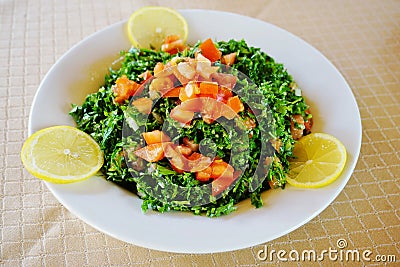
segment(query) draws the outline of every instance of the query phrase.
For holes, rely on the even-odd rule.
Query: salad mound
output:
[[[276,63],[273,58],[258,48],[249,46],[244,40],[234,40],[214,42],[208,39],[189,47],[169,48],[161,51],[134,48],[120,53],[123,59],[120,69],[112,70],[105,78],[105,84],[95,93],[88,95],[82,105],[74,105],[70,113],[80,129],[90,134],[99,144],[104,153],[105,160],[102,171],[106,179],[115,183],[138,195],[143,201],[142,207],[144,211],[151,209],[162,212],[172,210],[187,211],[212,217],[227,214],[235,210],[235,204],[248,198],[256,208],[263,206],[261,193],[269,189],[284,188],[295,141],[311,130],[312,116],[301,92],[282,64]]]

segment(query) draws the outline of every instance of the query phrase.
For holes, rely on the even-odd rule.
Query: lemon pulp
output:
[[[70,183],[83,180],[89,178],[99,171],[103,164],[103,154],[98,144],[87,134],[71,126],[54,126],[40,130],[29,137],[25,142],[21,151],[21,159],[25,167],[30,173],[38,178],[55,183]]]
[[[159,50],[166,37],[170,35],[176,35],[185,42],[186,42],[188,35],[188,26],[186,20],[180,13],[173,9],[165,7],[155,6],[147,6],[137,10],[129,17],[127,28],[129,38],[133,45],[140,48],[143,48]]]
[[[290,160],[290,168],[287,178],[288,183],[294,186],[304,188],[316,188],[325,186],[331,183],[337,179],[343,170],[347,159],[347,155],[345,147],[338,139],[331,135],[323,133],[312,133],[301,138],[295,145],[293,152],[296,158]]]

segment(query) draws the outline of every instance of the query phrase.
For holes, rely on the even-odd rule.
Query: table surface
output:
[[[380,254],[382,260],[393,261],[390,255],[394,255],[397,261],[387,265],[394,266],[400,262],[400,197],[399,193],[400,171],[400,53],[400,1],[393,0],[323,1],[233,0],[207,1],[107,1],[89,0],[51,1],[3,0],[0,4],[0,104],[0,198],[1,202],[0,233],[0,265],[9,266],[177,266],[251,266],[285,264],[275,257],[272,261],[258,259],[257,252],[266,246],[271,250],[312,250],[321,251],[335,245],[338,239],[346,239],[349,249],[371,250],[371,259]],[[73,215],[55,199],[42,182],[29,174],[22,166],[19,155],[23,143],[27,136],[29,110],[40,82],[51,66],[72,46],[90,34],[118,21],[128,18],[133,11],[142,5],[162,5],[178,8],[196,8],[222,10],[246,15],[277,25],[300,37],[321,51],[339,70],[348,82],[357,100],[362,120],[363,130],[361,154],[352,177],[340,195],[318,216],[293,232],[267,243],[231,252],[195,255],[168,253],[127,244],[101,233]],[[343,265],[347,263],[326,259],[322,262],[305,262],[305,265]],[[346,264],[380,266],[383,262],[362,260]],[[288,265],[302,265],[302,262],[289,262]]]

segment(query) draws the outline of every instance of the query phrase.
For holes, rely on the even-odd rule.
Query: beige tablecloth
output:
[[[0,4],[0,130],[0,200],[1,205],[0,230],[0,265],[9,266],[258,266],[286,264],[275,256],[273,260],[258,258],[257,253],[267,245],[269,250],[312,250],[321,251],[335,246],[338,239],[346,239],[348,249],[371,250],[370,261],[365,260],[345,262],[326,258],[321,262],[285,262],[289,265],[362,265],[381,266],[383,261],[398,261],[385,264],[398,267],[400,259],[400,198],[399,194],[400,170],[400,42],[400,0],[320,1],[314,0],[292,1],[223,0],[217,1],[132,1],[73,0],[65,1],[45,0],[39,1],[17,0],[2,0]],[[360,109],[363,127],[363,139],[360,157],[353,175],[342,192],[327,209],[307,224],[288,234],[273,241],[237,251],[199,255],[167,253],[127,244],[101,233],[73,215],[57,201],[42,182],[29,174],[22,166],[19,155],[23,143],[27,136],[28,117],[32,100],[41,80],[49,69],[70,47],[89,35],[111,24],[127,18],[137,8],[144,5],[161,5],[179,8],[200,8],[234,12],[267,21],[287,30],[304,39],[327,56],[345,77],[353,91]]]

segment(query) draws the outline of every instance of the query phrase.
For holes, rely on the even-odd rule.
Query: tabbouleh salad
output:
[[[259,48],[249,46],[245,40],[214,41],[207,39],[192,46],[176,47],[164,46],[161,51],[134,48],[120,53],[123,58],[120,69],[111,69],[106,76],[104,85],[96,92],[87,96],[82,105],[74,105],[70,113],[79,128],[92,136],[100,145],[105,157],[104,164],[101,170],[106,179],[138,195],[142,200],[142,210],[169,211],[188,211],[213,217],[229,214],[236,209],[235,204],[248,198],[257,209],[263,205],[261,193],[269,189],[284,188],[294,144],[298,138],[311,132],[312,116],[300,90],[287,70]],[[240,169],[232,166],[230,161],[235,160],[232,152],[234,147],[240,149],[240,144],[229,131],[221,125],[220,120],[236,122],[249,138],[245,148],[249,152],[248,162]],[[191,191],[182,197],[182,202],[170,202],[163,191],[163,181],[190,189],[203,185],[210,185],[210,192],[200,195],[190,195]],[[248,76],[267,103],[248,103],[252,88],[236,77],[232,81],[232,75],[215,72],[223,64]],[[209,64],[208,70],[186,69],[161,75],[172,66],[177,66],[184,61],[190,67],[194,59],[200,58]],[[130,137],[123,133],[127,127],[130,132],[140,131],[125,122],[127,112],[136,117],[147,116],[139,125],[141,133]],[[274,124],[274,131],[263,131],[265,126],[256,116],[263,113],[263,104],[268,104],[268,123]],[[177,137],[170,137],[165,129],[177,122],[181,125]],[[221,103],[230,107],[234,114],[215,113]],[[191,199],[206,199],[210,200],[205,205],[188,205]],[[198,148],[202,141],[212,140],[207,153]],[[254,175],[259,165],[268,166],[262,174]],[[143,182],[150,175],[155,183],[151,186]],[[240,84],[244,89],[239,96],[235,88]],[[172,85],[171,90],[163,91],[166,83]],[[254,188],[254,177],[262,181]],[[182,160],[196,161],[195,165],[189,165]],[[268,155],[262,154],[261,147],[267,148]],[[154,103],[154,92],[160,98]],[[206,104],[199,99],[213,100]],[[203,110],[211,105],[209,112]],[[193,83],[189,77],[198,80]]]

